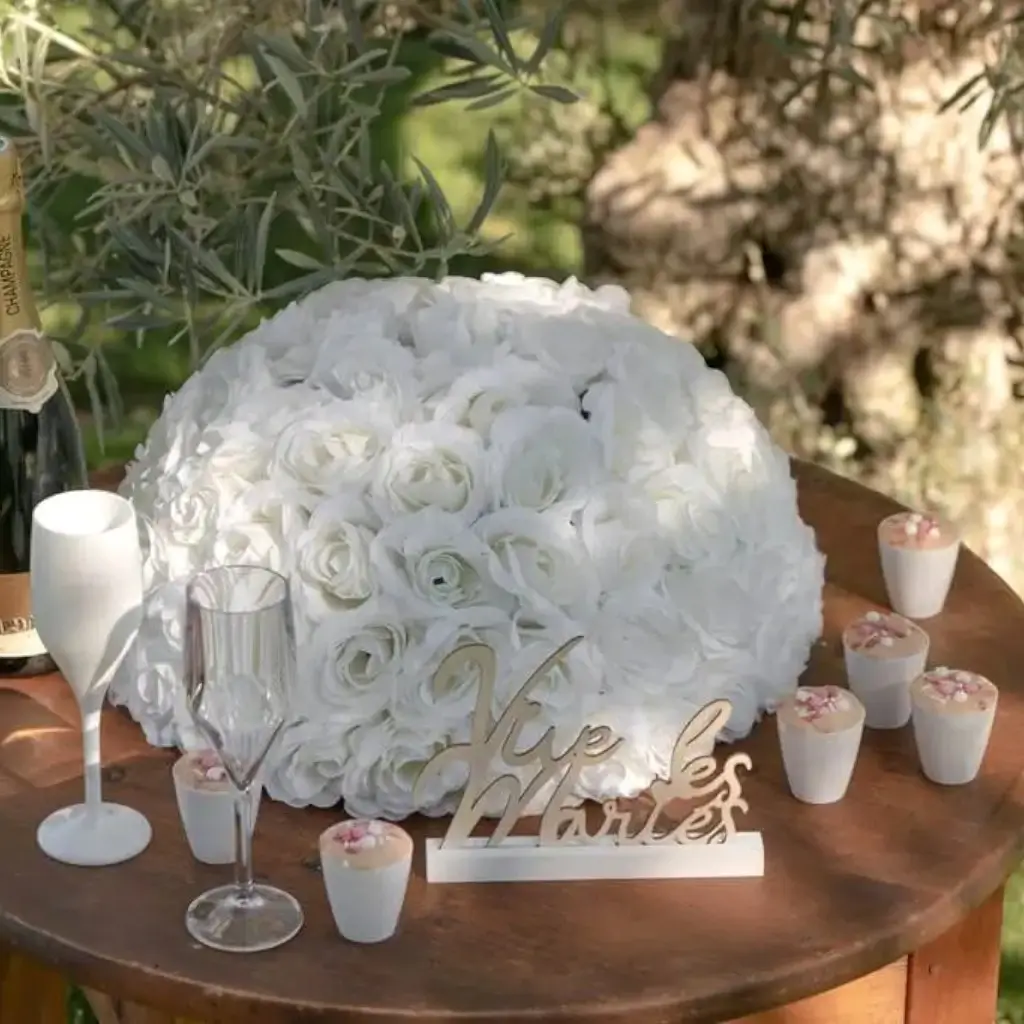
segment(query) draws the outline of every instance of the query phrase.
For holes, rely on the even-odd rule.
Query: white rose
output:
[[[308,515],[293,493],[282,489],[274,483],[265,482],[254,486],[226,512],[212,547],[212,558],[216,563],[224,565],[260,565],[286,575],[291,573],[295,552],[288,539],[301,535],[308,523]]]
[[[355,715],[364,720],[387,709],[395,697],[397,684],[408,649],[415,639],[399,612],[386,604],[373,601],[354,612],[331,616],[318,624],[311,635],[309,660],[311,692],[304,692],[301,697],[312,713],[321,707]]]
[[[215,528],[220,515],[220,492],[212,476],[206,475],[185,490],[172,501],[165,510],[166,522],[171,538],[176,543],[186,545],[199,545],[206,541]]]
[[[758,449],[745,456],[731,450],[714,459],[702,458],[699,463],[709,482],[720,493],[722,509],[732,521],[745,546],[754,548],[788,542],[803,545],[803,524],[793,513],[796,506],[796,486],[790,475],[791,471],[788,458],[776,460],[766,455],[762,444]]]
[[[385,446],[387,436],[394,427],[394,422],[370,403],[362,400],[348,402],[337,400],[300,411],[281,433],[275,446],[272,466],[275,473],[299,486],[314,497],[332,493],[341,486],[354,487],[362,485],[373,473],[375,461]]]
[[[628,312],[631,304],[629,293],[619,286],[605,285],[593,290],[572,276],[560,284],[546,279],[528,277],[518,272],[484,273],[478,281],[451,277],[442,283],[465,300],[488,301],[510,307],[517,311],[543,309],[563,314],[573,312],[582,307],[594,307],[609,312]]]
[[[747,649],[756,636],[760,625],[760,619],[751,615],[752,607],[765,607],[765,598],[774,595],[776,582],[774,575],[764,574],[748,559],[731,559],[728,572],[723,572],[721,566],[707,563],[667,575],[666,590],[686,623],[696,634],[701,650],[709,657],[737,649]]]
[[[701,385],[712,374],[699,352],[693,345],[671,337],[648,325],[643,325],[639,330],[623,331],[623,340],[616,342],[609,357],[606,369],[606,379],[622,394],[627,396],[640,406],[648,423],[659,431],[661,442],[668,445],[677,453],[686,455],[685,440],[698,423],[699,415],[691,403],[680,398]]]
[[[689,383],[695,417],[698,422],[698,433],[686,440],[695,461],[703,459],[711,463],[716,463],[721,455],[733,455],[749,462],[753,455],[766,453],[772,449],[766,442],[767,436],[751,407],[733,392],[725,375],[719,370],[709,370]]]
[[[287,573],[290,569],[290,554],[282,550],[280,539],[264,524],[235,522],[227,525],[219,532],[213,544],[211,564],[261,566],[280,573]]]
[[[286,387],[306,380],[316,360],[321,345],[295,345],[294,338],[309,336],[315,320],[307,308],[293,303],[269,319],[265,319],[247,336],[247,344],[260,352],[270,375],[275,382]]]
[[[476,367],[460,374],[452,381],[447,392],[434,400],[434,415],[436,419],[467,427],[488,438],[495,418],[506,410],[525,405],[557,406],[576,411],[579,403],[572,388],[565,379],[546,370],[537,363],[508,355],[488,367]]]
[[[175,691],[181,687],[181,673],[169,660],[156,660],[152,651],[140,649],[139,661],[127,656],[117,671],[108,691],[108,698],[113,705],[124,706],[140,723],[147,742],[153,746],[166,747],[174,745],[178,738],[175,713]],[[154,640],[146,640],[147,645],[157,646]]]
[[[158,746],[170,746],[185,738],[194,738],[196,731],[186,704],[183,684],[183,645],[186,579],[177,579],[154,588],[144,599],[144,616],[135,644],[118,669],[107,693],[112,703],[126,706],[129,711],[142,724],[148,743]]]
[[[563,375],[577,391],[600,376],[613,349],[617,331],[609,329],[602,317],[582,308],[578,312],[561,316],[523,314],[510,323],[506,337],[513,353],[533,360],[552,371]]]
[[[352,816],[377,816],[399,821],[416,811],[435,816],[453,811],[457,802],[458,776],[453,772],[431,773],[424,801],[418,803],[414,798],[414,788],[427,763],[447,745],[443,737],[426,736],[403,729],[390,719],[377,718],[366,721],[354,730],[350,739],[352,753],[343,782],[345,811]]]
[[[416,359],[412,352],[381,331],[382,326],[365,325],[358,319],[352,318],[347,311],[338,311],[327,321],[328,342],[320,351],[308,378],[310,383],[323,388],[340,399],[360,399],[366,402],[388,402],[402,409],[416,397]]]
[[[160,637],[168,646],[172,652],[182,650],[184,642],[186,595],[188,578],[180,578],[168,582],[147,595],[145,602],[145,612],[151,628],[156,629]]]
[[[731,740],[747,736],[762,716],[761,701],[764,688],[762,670],[750,659],[747,671],[743,671],[736,659],[724,659],[720,668],[712,662],[707,665],[702,673],[705,679],[712,679],[714,674],[721,674],[721,683],[714,686],[717,692],[731,703],[730,716],[720,735],[721,740]],[[793,678],[793,684],[779,693],[780,697],[791,691],[799,672]]]
[[[293,806],[333,807],[341,801],[344,774],[350,757],[349,737],[356,722],[346,716],[320,715],[315,721],[301,720],[286,727],[275,745],[272,770],[266,776],[265,783],[269,796]]]
[[[693,385],[700,422],[686,437],[687,456],[719,498],[722,511],[747,546],[757,547],[766,542],[778,542],[788,536],[795,545],[803,542],[798,533],[803,524],[794,513],[796,506],[796,488],[787,454],[773,444],[750,407],[731,392],[726,377],[717,371],[709,371]]]
[[[489,550],[479,537],[468,531],[460,516],[432,508],[427,508],[397,520],[380,532],[374,540],[371,549],[372,562],[383,592],[395,598],[399,605],[414,614],[431,616],[474,605],[507,603],[505,596],[491,581],[488,568]]]
[[[655,505],[661,535],[676,553],[689,563],[710,559],[720,564],[736,552],[741,541],[741,534],[729,502],[698,468],[690,464],[679,464],[651,475],[642,484],[644,492]]]
[[[733,560],[728,573],[712,564],[667,576],[666,589],[695,636],[695,645],[706,660],[702,673],[714,662],[720,666],[721,686],[735,693],[743,692],[738,681],[748,678],[759,706],[772,706],[791,689],[806,663],[810,646],[820,635],[822,624],[821,589],[814,584],[823,574],[824,558],[818,552],[807,558],[809,537],[805,537],[801,548],[791,543],[759,552],[757,556]],[[739,725],[750,718],[737,711],[736,719],[729,722],[729,735],[745,735]],[[797,600],[797,595],[817,594],[814,600]],[[729,665],[735,675],[727,676]]]
[[[207,465],[229,500],[235,497],[248,486],[265,479],[269,469],[271,453],[271,445],[247,423],[231,422],[209,427],[198,440],[197,452],[207,452]]]
[[[459,647],[470,644],[484,644],[494,651],[500,671],[507,665],[510,650],[508,614],[492,608],[471,608],[458,615],[429,622],[422,640],[407,658],[404,678],[401,683],[393,710],[394,719],[402,728],[428,737],[447,735],[455,742],[468,742],[472,716],[478,700],[481,677],[476,665],[467,665],[441,679],[437,678],[438,669],[446,657]],[[487,709],[500,714],[496,695],[495,706]]]
[[[671,553],[669,546],[659,534],[658,510],[654,502],[626,485],[613,485],[597,490],[586,503],[579,514],[579,534],[596,572],[602,592],[610,592],[624,588],[646,589],[659,580]]]
[[[700,402],[698,406],[700,421],[697,431],[687,438],[687,444],[692,456],[713,466],[723,457],[739,460],[748,467],[763,444],[762,428],[750,406],[732,393],[725,395],[716,395]],[[716,373],[708,373],[707,378],[713,380],[717,379]]]
[[[378,460],[376,476],[371,489],[371,503],[383,520],[433,507],[451,513],[458,513],[466,522],[474,519],[486,497],[484,482],[484,451],[480,438],[471,431],[448,424],[409,424],[398,430]]]
[[[118,488],[118,493],[132,501],[138,507],[146,509],[154,508],[162,502],[167,489],[162,485],[166,479],[165,475],[159,470],[160,462],[150,463],[147,451],[140,445],[134,454],[137,461],[127,464],[125,477]]]
[[[197,447],[201,432],[194,415],[196,403],[187,401],[176,402],[174,396],[166,396],[162,414],[150,431],[144,444],[137,447],[134,456],[136,460],[127,467],[126,484],[134,488],[149,478],[159,479],[176,473],[183,462],[193,454]]]
[[[623,388],[620,384],[610,381],[592,384],[580,402],[590,426],[600,440],[605,469],[617,479],[631,482],[641,480],[653,473],[673,466],[680,456],[687,457],[686,449],[679,436],[652,417],[650,404],[642,391]]]
[[[479,281],[469,278],[453,276],[444,280],[440,286],[465,303],[479,302],[512,309],[518,312],[550,308],[557,300],[560,288],[559,283],[546,279],[529,277],[515,270],[506,272],[482,274]]]
[[[232,427],[243,423],[260,438],[259,447],[269,461],[282,433],[303,413],[308,413],[330,399],[324,392],[299,384],[287,387],[253,392],[240,403],[231,419],[218,421],[214,426],[221,427],[226,424]]]
[[[414,277],[392,277],[382,280],[348,279],[331,283],[305,297],[293,306],[314,322],[316,332],[321,333],[339,311],[345,311],[352,321],[368,328],[380,325],[397,327],[405,314],[419,302],[424,294],[429,294],[434,288],[433,283]]]
[[[195,424],[202,430],[217,419],[237,419],[246,403],[251,403],[253,395],[263,393],[273,382],[264,354],[256,345],[233,345],[214,352],[205,363],[202,373],[191,379],[199,383],[201,397],[197,402],[198,415]]]
[[[330,284],[263,321],[246,339],[248,345],[259,349],[275,381],[286,386],[312,378],[349,344],[362,338],[386,337],[398,327],[401,315],[422,289],[422,282],[411,279],[392,278],[385,281],[367,281],[349,280]],[[305,344],[297,344],[296,339],[305,339]]]
[[[583,798],[601,801],[609,791],[630,798],[640,795],[657,778],[667,778],[672,755],[679,733],[705,701],[692,702],[671,692],[658,699],[656,714],[627,694],[602,696],[588,715],[588,721],[605,726],[616,736],[629,737],[629,742],[620,747],[613,758],[600,764],[587,767],[581,771],[576,794]],[[714,743],[707,743],[699,752],[711,753]]]
[[[143,557],[144,585],[148,589],[168,579],[189,574],[209,553],[211,537],[203,537],[195,544],[195,520],[208,520],[212,525],[219,521],[223,506],[210,491],[209,482],[201,485],[206,492],[207,501],[212,507],[205,511],[203,501],[194,499],[190,488],[194,474],[182,472],[180,476],[188,478],[189,484],[165,479],[151,491],[138,485],[123,484],[119,492],[131,501],[135,507],[141,553]],[[179,524],[177,530],[171,527],[172,518]]]
[[[459,365],[479,365],[483,354],[494,356],[500,339],[500,314],[497,309],[484,303],[459,301],[458,295],[446,294],[444,285],[431,296],[423,300],[409,315],[407,326],[414,347],[422,360],[442,355]]]
[[[122,494],[131,497],[133,501],[144,503],[163,510],[199,481],[210,478],[209,468],[204,458],[193,453],[175,464],[174,472],[162,472],[148,471],[128,474],[120,489]]]
[[[295,572],[301,584],[300,593],[295,596],[307,613],[317,620],[335,612],[349,610],[359,606],[372,596],[374,589],[370,560],[370,550],[377,524],[376,518],[365,503],[357,498],[340,495],[318,505],[310,518],[308,526],[295,542]]]
[[[499,714],[517,694],[530,676],[567,642],[578,637],[584,638],[541,676],[531,693],[531,698],[549,711],[567,720],[567,727],[582,728],[587,695],[599,689],[604,675],[600,652],[587,635],[590,630],[564,616],[542,617],[536,621],[527,621],[529,615],[525,613],[515,617],[511,638],[510,652],[500,679],[494,712]]]
[[[538,613],[552,614],[564,609],[575,615],[586,615],[597,600],[597,582],[584,548],[567,516],[524,509],[503,509],[480,519],[473,529],[490,549],[490,576],[500,587]]]
[[[610,327],[616,323],[621,327],[608,359],[606,370],[607,377],[630,390],[638,391],[649,395],[657,412],[657,418],[671,421],[674,416],[692,417],[691,402],[679,399],[707,386],[705,380],[712,373],[696,346],[666,334],[652,325],[638,322],[629,317],[610,317],[605,320]]]
[[[164,529],[161,521],[154,521],[150,514],[136,512],[136,517],[142,560],[144,593],[148,593],[152,590],[175,576],[185,575],[190,572],[193,564],[190,549],[172,542]]]
[[[565,409],[547,409],[539,407],[524,407],[506,411],[495,419],[491,433],[491,450],[492,486],[496,503],[502,506],[543,510],[557,504],[580,507],[600,476],[600,449],[595,436],[578,412]]]
[[[595,621],[591,636],[604,661],[606,686],[612,693],[631,694],[641,704],[645,696],[660,699],[669,693],[682,697],[702,697],[693,679],[698,662],[694,631],[670,598],[658,591],[632,590],[608,595]]]
[[[560,285],[557,295],[557,304],[563,311],[569,311],[581,305],[593,306],[609,313],[629,314],[632,303],[629,291],[618,285],[608,284],[592,289],[578,281],[576,277],[569,277]],[[637,322],[634,318],[629,324],[635,329]]]

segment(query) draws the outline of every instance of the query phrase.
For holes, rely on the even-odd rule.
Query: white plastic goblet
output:
[[[112,677],[135,640],[142,617],[142,565],[135,514],[130,502],[116,494],[95,490],[75,490],[49,497],[36,506],[33,516],[30,565],[31,603],[38,635],[76,696],[82,722],[86,801],[49,814],[36,833],[39,846],[52,859],[79,866],[99,866],[121,863],[141,853],[151,841],[151,826],[144,816],[134,809],[101,800],[100,720],[104,698]]]

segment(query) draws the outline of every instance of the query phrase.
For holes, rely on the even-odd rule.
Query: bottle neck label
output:
[[[0,340],[0,409],[12,409],[36,414],[58,389],[57,365],[50,343],[40,331],[32,329],[17,330]]]

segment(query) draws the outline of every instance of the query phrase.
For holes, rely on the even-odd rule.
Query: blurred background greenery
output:
[[[32,259],[49,329],[73,357],[72,385],[94,467],[126,460],[208,345],[231,340],[264,314],[332,274],[503,270],[626,284],[640,315],[694,343],[728,374],[787,450],[963,521],[970,543],[1018,588],[1024,587],[1024,463],[1020,460],[1024,308],[1020,253],[1024,184],[1018,139],[1024,68],[1021,4],[947,0],[576,0],[546,34],[553,4],[452,0],[228,0],[3,0],[0,122],[22,140],[32,192]],[[1007,890],[1000,1021],[1024,1024],[1024,881],[1017,875]],[[333,45],[339,18],[360,26],[365,42]],[[335,144],[343,149],[336,179],[315,164]],[[85,1024],[89,1010],[73,992],[69,1014]],[[440,89],[456,102],[422,104],[421,97]],[[500,150],[505,187],[494,190]]]
[[[604,154],[629,137],[650,114],[649,84],[658,66],[663,42],[658,26],[658,4],[612,4],[600,16],[585,9],[568,17],[546,64],[554,79],[582,90],[577,103],[562,107],[530,92],[517,92],[496,108],[474,110],[443,105],[415,106],[415,97],[451,83],[451,61],[427,43],[426,33],[439,24],[416,4],[384,4],[381,18],[398,44],[394,63],[410,73],[382,91],[380,115],[367,120],[375,161],[385,163],[404,179],[416,176],[418,160],[428,167],[444,192],[458,223],[468,222],[487,187],[487,139],[492,128],[501,145],[508,180],[479,233],[480,246],[467,246],[444,264],[453,273],[477,274],[484,270],[514,270],[560,278],[584,272],[581,232],[586,184]],[[69,224],[86,237],[100,221],[90,203],[97,192],[112,186],[108,160],[85,159],[62,128],[71,119],[59,101],[49,123],[62,159],[53,174],[53,158],[31,133],[41,115],[25,117],[26,97],[43,97],[48,90],[25,75],[11,83],[0,112],[9,130],[23,136],[31,188],[32,258],[46,306],[43,315],[53,337],[70,341],[79,369],[70,383],[85,424],[89,459],[95,465],[125,461],[159,412],[164,395],[180,386],[195,364],[197,350],[171,326],[134,331],[110,325],[111,304],[82,322],[83,305],[67,298],[83,287],[65,250]],[[118,46],[138,46],[146,25],[138,7],[111,2],[53,3],[45,24],[78,40],[119,32]],[[233,328],[232,337],[292,296],[256,304]],[[297,275],[294,265],[268,269],[272,286]],[[100,283],[117,300],[112,281],[129,275],[117,264]],[[266,22],[288,21],[281,5],[263,5]],[[188,5],[166,4],[175,25],[188,17]],[[545,4],[525,13],[524,25],[542,24]],[[86,260],[93,256],[92,239],[79,237],[75,244]],[[307,248],[300,265],[302,270],[312,269],[316,255]],[[295,174],[295,166],[287,160],[277,169],[283,179]],[[243,3],[238,5],[239,19],[260,18]],[[395,270],[422,271],[420,264],[405,260]],[[63,54],[62,36],[53,41],[49,52]],[[299,250],[303,244],[285,231],[285,241]],[[181,208],[173,190],[166,191],[171,205]],[[377,276],[388,267],[370,266],[370,276]],[[63,100],[64,81],[51,92]],[[9,21],[6,45],[11,48],[13,32]],[[82,105],[79,94],[71,93],[78,112]],[[40,38],[28,31],[28,46]],[[49,253],[40,241],[55,243]],[[423,234],[439,234],[428,224]]]

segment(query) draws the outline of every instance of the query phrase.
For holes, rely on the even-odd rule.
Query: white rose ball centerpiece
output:
[[[272,750],[265,771],[269,794],[296,806],[343,804],[352,815],[393,818],[452,811],[464,778],[440,775],[414,800],[414,785],[423,766],[445,745],[467,741],[478,681],[468,674],[438,693],[432,676],[443,658],[461,643],[484,642],[499,655],[495,708],[499,712],[533,671],[572,636],[585,638],[533,693],[543,710],[524,743],[552,726],[567,745],[585,724],[606,724],[626,740],[612,759],[584,773],[575,796],[598,799],[635,795],[666,769],[678,730],[701,705],[723,696],[734,702],[728,737],[745,736],[762,712],[792,690],[820,631],[823,566],[812,532],[799,518],[790,464],[719,372],[708,369],[697,350],[631,316],[626,292],[505,275],[469,279],[352,281],[330,285],[270,319],[232,347],[216,352],[166,405],[121,488],[134,502],[143,530],[147,603],[136,663],[110,689],[157,745],[194,744],[181,687],[183,589],[190,573],[218,564],[261,564],[286,574],[293,584],[298,652],[296,719]]]

